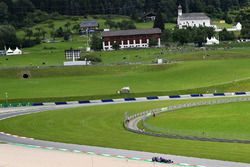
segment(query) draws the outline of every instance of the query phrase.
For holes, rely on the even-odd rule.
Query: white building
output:
[[[213,45],[221,43],[218,41],[220,40],[218,40],[214,37],[210,38],[212,39],[207,38],[207,42],[206,45]]]
[[[7,57],[8,56],[13,55],[21,55],[22,53],[23,52],[19,49],[18,48],[17,46],[15,50],[11,50],[11,48],[9,48],[6,52]]]
[[[183,13],[182,6],[180,5],[179,4],[178,11],[177,25],[179,28],[180,29],[188,27],[198,27],[202,26],[207,27],[214,27],[211,24],[211,19],[204,13]]]

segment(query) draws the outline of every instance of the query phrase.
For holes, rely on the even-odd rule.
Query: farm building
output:
[[[129,30],[109,31],[105,31],[102,33],[103,45],[103,50],[114,50],[113,45],[116,44],[118,45],[120,49],[137,48],[148,48],[149,46],[150,40],[158,41],[157,42],[157,46],[160,47],[161,45],[161,35],[162,31],[158,28],[154,28],[152,29],[137,29]]]
[[[204,13],[183,13],[182,6],[180,5],[179,4],[178,11],[177,26],[181,29],[187,27],[197,27],[201,26],[208,27],[212,27],[211,23],[211,19]]]
[[[80,24],[80,29],[84,31],[89,30],[95,30],[99,28],[99,25],[96,20],[91,20],[93,21],[85,21],[81,23]]]

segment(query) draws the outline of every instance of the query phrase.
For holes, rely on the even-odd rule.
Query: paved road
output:
[[[196,158],[180,156],[158,154],[145,152],[133,151],[117,149],[104,148],[100,147],[85,146],[83,145],[69,144],[54,142],[45,141],[27,138],[23,138],[12,136],[6,134],[0,133],[0,140],[4,142],[11,143],[15,143],[45,147],[48,147],[57,149],[78,150],[84,152],[93,152],[97,153],[115,155],[119,155],[127,157],[136,157],[140,158],[149,159],[155,156],[162,156],[167,157],[175,162],[181,163],[196,164],[209,167],[250,167],[250,164],[239,163],[214,160]],[[79,107],[87,106],[106,105],[111,105],[108,103],[97,103],[95,104],[88,104],[80,105],[82,104],[77,104],[58,106],[53,105],[49,106],[37,107],[29,107],[15,108],[1,109],[0,114],[0,120],[21,115],[30,114],[40,112],[48,111],[57,109],[61,109]],[[122,102],[112,103],[113,104],[117,104]]]

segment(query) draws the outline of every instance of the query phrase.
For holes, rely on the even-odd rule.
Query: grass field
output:
[[[149,129],[147,130],[168,134],[188,136],[194,136],[212,138],[235,139],[250,140],[250,111],[249,113],[250,103],[248,102],[242,102],[240,103],[222,104],[218,105],[198,107],[194,108],[182,109],[175,112],[161,114],[155,118],[151,118],[146,121],[147,126]]]
[[[9,99],[26,98],[42,98],[65,97],[77,97],[92,96],[97,98],[100,95],[106,95],[106,97],[112,98],[116,93],[116,91],[125,86],[130,86],[133,94],[131,94],[136,96],[145,95],[161,95],[167,92],[178,93],[179,90],[193,89],[191,93],[200,92],[204,93],[217,91],[248,91],[250,87],[249,81],[250,73],[249,62],[250,64],[250,59],[230,59],[228,60],[218,60],[190,61],[176,64],[166,65],[138,65],[116,66],[98,66],[78,67],[58,68],[12,69],[0,70],[0,89],[2,100],[3,101],[5,96],[5,92],[8,92]],[[29,73],[31,77],[30,79],[22,79],[22,73]],[[189,93],[184,91],[181,93]]]
[[[196,48],[185,46],[187,47],[174,47],[158,49],[153,49],[123,50],[108,52],[93,52],[89,54],[99,57],[102,59],[101,65],[108,65],[112,64],[115,65],[119,64],[138,63],[151,63],[155,61],[159,58],[169,61],[182,61],[205,60],[203,59],[210,60],[244,58],[250,58],[249,52],[250,52],[250,43],[242,44],[235,43],[229,44],[222,44],[215,47],[208,47],[208,50],[204,50]],[[50,43],[43,43],[39,45],[29,48],[24,49],[24,54],[16,56],[0,56],[0,67],[34,66],[62,66],[64,61],[64,50],[72,48],[77,49],[82,49],[86,48],[87,44],[87,40],[86,36],[73,35],[73,41],[68,42]]]
[[[205,142],[182,140],[178,140],[139,135],[124,130],[122,123],[124,117],[124,113],[129,111],[131,113],[141,112],[150,109],[171,105],[190,102],[191,101],[163,101],[159,102],[155,102],[139,103],[90,107],[61,110],[22,116],[1,121],[0,124],[0,131],[2,131],[22,136],[33,137],[37,139],[79,144],[107,147],[155,152],[189,156],[207,158],[224,160],[245,162],[249,163],[250,145],[246,144],[219,143],[213,142]]]

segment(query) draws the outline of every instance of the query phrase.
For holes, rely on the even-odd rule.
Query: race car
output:
[[[169,159],[166,159],[162,157],[153,157],[152,160],[152,162],[167,163],[169,164],[173,163],[173,161]]]

